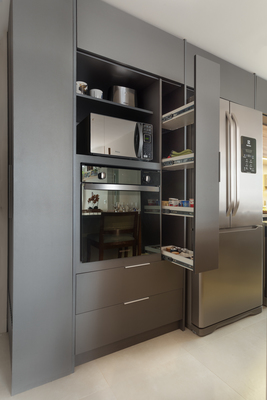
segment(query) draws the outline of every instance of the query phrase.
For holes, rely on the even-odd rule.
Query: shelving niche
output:
[[[162,200],[165,201],[172,197],[182,200],[187,200],[194,197],[194,190],[193,186],[194,176],[194,101],[181,105],[184,101],[184,88],[179,88],[163,82],[162,121],[162,195]],[[163,238],[161,251],[163,259],[190,270],[194,270],[193,249],[193,241],[190,234],[193,230],[194,212],[194,207],[168,206],[162,206],[162,214]],[[175,254],[167,250],[168,247],[178,246],[187,250],[189,258],[182,255]],[[192,153],[172,157],[170,155],[173,150],[180,152],[187,148],[192,149]],[[186,134],[184,129],[187,125]],[[174,242],[174,246],[169,244]],[[187,97],[191,96],[188,92]]]

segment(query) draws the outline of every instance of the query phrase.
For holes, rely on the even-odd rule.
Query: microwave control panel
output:
[[[150,124],[143,124],[143,157],[141,157],[145,160],[152,160],[153,158],[153,126]]]
[[[250,173],[255,174],[256,172],[256,139],[248,137],[242,136],[241,137],[241,172],[246,173]]]

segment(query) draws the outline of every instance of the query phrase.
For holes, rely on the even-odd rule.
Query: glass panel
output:
[[[82,182],[95,183],[95,182],[102,183],[109,183],[132,184],[136,184],[141,185],[141,170],[136,170],[117,168],[106,167],[87,165],[82,165]]]
[[[137,256],[160,252],[160,216],[159,193],[148,192],[126,191],[86,190],[82,183],[81,200],[81,262],[87,262]]]

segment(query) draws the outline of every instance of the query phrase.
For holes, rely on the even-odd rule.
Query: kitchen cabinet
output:
[[[74,369],[73,357],[72,270],[72,206],[73,115],[74,85],[73,42],[74,31],[73,24],[73,4],[71,0],[48,1],[30,0],[13,0],[11,4],[10,14],[9,39],[9,164],[9,294],[8,298],[9,336],[12,378],[11,390],[13,395],[72,373]],[[60,185],[57,171],[65,170],[60,177]]]
[[[77,0],[77,44],[78,48],[83,49],[129,66],[131,66],[158,76],[167,78],[174,81],[184,82],[184,49],[183,40],[159,29],[110,5],[98,0]]]
[[[75,225],[74,250],[76,291],[76,325],[75,364],[81,363],[135,343],[178,328],[184,329],[185,323],[184,317],[185,313],[184,270],[178,266],[161,260],[160,252],[97,262],[80,262],[80,224]],[[88,83],[88,89],[97,88],[103,90],[103,99],[95,98],[87,94],[76,94],[76,125],[77,123],[74,170],[75,200],[74,217],[77,222],[81,220],[80,196],[81,190],[81,163],[88,164],[130,168],[148,171],[161,170],[161,90],[162,80],[158,77],[101,57],[78,48],[77,56],[76,80]],[[103,155],[99,156],[90,154],[90,143],[88,120],[89,113],[94,113],[153,125],[153,160],[149,162]],[[137,103],[134,107],[113,102],[109,96],[110,88],[115,85],[125,86],[135,89],[137,96]],[[160,222],[160,209],[145,204],[144,212],[155,213]],[[174,85],[181,91],[181,84]],[[141,232],[145,236],[145,229]]]
[[[260,111],[264,114],[267,115],[267,81],[257,76],[256,79],[256,90],[255,109],[256,109]]]
[[[176,108],[178,104],[182,102],[182,89],[178,90],[179,94],[172,96],[174,100],[170,102],[170,85],[163,84],[163,98],[162,107],[163,121],[162,126],[163,130],[162,149],[163,160],[162,197],[163,201],[173,198],[183,199],[194,198],[194,209],[171,207],[163,207],[162,224],[163,257],[194,272],[198,273],[218,268],[219,222],[219,123],[220,65],[196,55],[195,64],[194,101],[180,107]],[[192,150],[190,154],[167,158],[173,149],[179,152],[186,148]],[[174,245],[186,249],[181,255],[168,252],[168,248]],[[185,93],[188,100],[190,92]],[[186,129],[181,127],[187,125]]]
[[[77,81],[83,81],[87,83],[89,92],[93,88],[97,88],[103,91],[103,99],[96,98],[92,97],[88,94],[76,94],[77,106],[77,113],[76,117],[77,123],[77,154],[90,155],[89,127],[85,127],[87,117],[92,113],[102,114],[107,116],[126,119],[138,122],[148,123],[153,125],[153,161],[148,163],[143,162],[143,167],[150,169],[159,168],[159,115],[160,111],[159,88],[159,79],[148,74],[137,71],[114,62],[108,61],[82,51],[77,51]],[[109,92],[114,85],[129,87],[136,91],[137,106],[135,107],[117,103],[110,100]],[[129,167],[129,160],[124,160],[120,159],[120,164]],[[130,163],[136,166],[136,159]]]
[[[136,336],[136,342],[138,342],[138,335],[145,332],[149,332],[162,327],[170,326],[184,329],[184,270],[166,261],[153,262],[142,265],[133,265],[76,275],[76,364],[94,358],[96,354],[108,353],[114,348],[114,344],[128,338]]]
[[[186,57],[185,63],[186,67],[186,85],[190,87],[194,87],[194,56],[199,55],[220,65],[220,97],[227,100],[252,108],[254,108],[254,74],[244,70],[228,62],[189,43],[186,43],[185,51]]]
[[[142,299],[138,299],[134,302],[121,304],[93,311],[76,316],[76,365],[86,356],[89,361],[91,357],[90,352],[96,349],[100,352],[103,347],[117,342],[130,337],[135,336],[147,331],[152,331],[160,326],[164,326],[173,323],[182,318],[182,290],[177,290],[156,295]]]

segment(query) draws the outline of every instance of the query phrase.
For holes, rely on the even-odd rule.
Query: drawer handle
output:
[[[142,263],[144,264],[139,264],[135,265],[125,266],[125,270],[126,269],[134,268],[147,265],[150,265],[150,263]]]
[[[128,305],[134,303],[143,301],[148,300],[149,300],[149,297],[144,297],[146,298],[143,298],[127,302],[124,302],[124,305]]]

